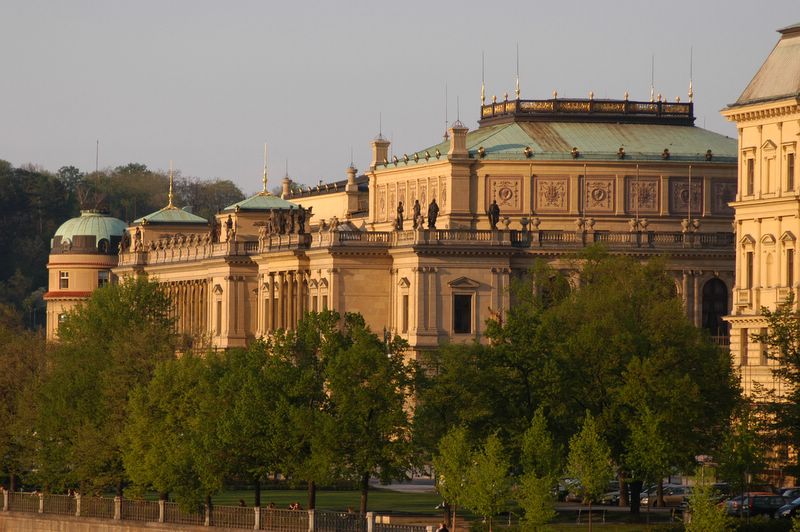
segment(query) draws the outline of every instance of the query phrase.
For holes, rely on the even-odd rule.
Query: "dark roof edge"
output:
[[[730,104],[722,110],[746,106],[756,104],[793,98],[800,100],[800,92],[795,93],[787,93],[787,94],[762,98],[747,100],[741,102],[737,102]]]

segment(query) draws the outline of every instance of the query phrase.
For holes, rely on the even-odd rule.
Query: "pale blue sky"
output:
[[[752,1],[579,1],[432,2],[328,1],[302,2],[175,0],[0,0],[0,157],[18,165],[34,163],[52,171],[68,163],[87,171],[95,168],[95,140],[100,139],[100,167],[140,162],[157,169],[167,168],[170,159],[187,176],[231,178],[248,193],[260,188],[263,142],[269,143],[271,186],[283,176],[286,157],[291,177],[305,184],[344,178],[352,147],[357,168],[366,169],[381,112],[384,136],[392,137],[395,154],[418,150],[440,141],[445,121],[445,82],[449,88],[448,118],[454,121],[458,96],[462,123],[477,128],[482,50],[485,54],[487,94],[514,93],[515,47],[519,43],[522,98],[549,98],[555,88],[564,97],[621,97],[627,89],[633,99],[649,99],[651,55],[655,54],[655,87],[665,97],[686,99],[689,71],[689,49],[693,46],[696,125],[732,136],[736,131],[717,112],[737,98],[778,39],[777,29],[800,21],[798,0]]]

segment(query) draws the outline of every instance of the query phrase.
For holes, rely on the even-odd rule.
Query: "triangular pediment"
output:
[[[755,239],[749,234],[747,234],[741,238],[739,242],[742,246],[746,246],[750,245],[751,246],[755,244]]]
[[[403,277],[398,281],[398,286],[402,288],[406,288],[410,287],[410,282],[408,278],[404,277]]]
[[[475,289],[480,288],[480,283],[474,280],[467,277],[460,277],[453,280],[447,284],[452,288]]]
[[[773,151],[777,148],[776,144],[770,140],[765,141],[761,147],[762,151]]]
[[[780,239],[783,242],[794,242],[796,239],[795,235],[791,232],[789,231],[785,231],[782,235]]]
[[[761,243],[763,244],[770,245],[774,245],[776,242],[774,235],[770,234],[766,234],[761,237]]]
[[[221,295],[223,292],[222,286],[219,284],[215,284],[213,288],[213,293],[216,295]]]
[[[309,287],[314,288],[316,288],[318,285],[318,281],[315,279],[311,279],[308,283]]]
[[[324,278],[319,281],[319,287],[323,288],[327,288],[328,287],[328,283],[327,279],[324,279]]]

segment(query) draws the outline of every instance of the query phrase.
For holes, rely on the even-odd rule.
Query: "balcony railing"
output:
[[[466,246],[472,248],[506,246],[517,249],[576,249],[599,243],[611,250],[641,249],[646,250],[705,249],[734,250],[734,237],[732,233],[612,231],[516,230],[424,229],[420,230],[390,231],[323,231],[307,234],[268,235],[257,240],[235,241],[219,243],[177,244],[170,242],[158,242],[141,251],[129,251],[120,255],[119,265],[132,267],[194,261],[210,258],[232,256],[252,256],[273,251],[347,247],[389,248],[407,246],[434,246],[455,247]]]

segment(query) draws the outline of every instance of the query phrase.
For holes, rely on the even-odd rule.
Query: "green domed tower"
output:
[[[94,289],[112,281],[112,269],[117,265],[119,246],[127,226],[125,222],[96,210],[84,210],[79,217],[68,220],[59,227],[51,241],[51,250],[48,263],[49,279],[49,288],[44,297],[47,303],[47,339],[52,340],[57,339],[58,325],[64,315],[82,301],[86,300]]]

